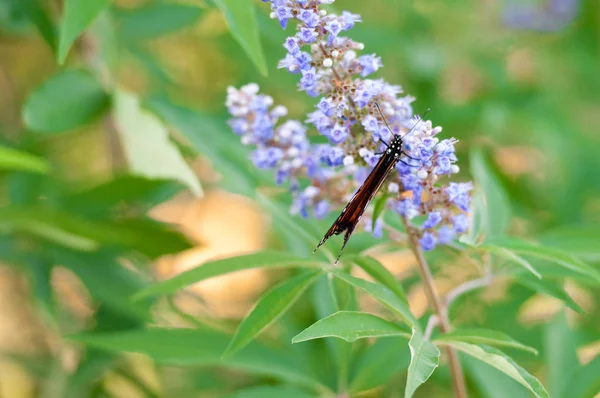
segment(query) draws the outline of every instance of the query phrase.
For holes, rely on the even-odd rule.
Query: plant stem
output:
[[[409,246],[415,256],[428,301],[436,316],[440,328],[443,333],[451,332],[451,326],[448,317],[446,304],[440,298],[435,288],[433,276],[420,248],[418,240],[413,228],[409,226],[407,221],[404,217],[400,217],[407,232]],[[466,398],[467,396],[464,375],[456,352],[452,347],[446,346],[445,349],[449,359],[449,363],[452,379],[454,394],[456,398]]]

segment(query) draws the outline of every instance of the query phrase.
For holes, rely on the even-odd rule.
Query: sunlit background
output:
[[[256,1],[261,40],[269,75],[263,77],[231,34],[221,13],[211,2],[198,0],[164,1],[115,0],[73,46],[62,68],[57,63],[55,53],[21,8],[26,0],[0,0],[0,144],[39,155],[50,162],[53,171],[44,176],[7,170],[0,172],[0,202],[4,206],[59,203],[63,210],[78,212],[77,204],[88,207],[90,219],[103,219],[101,208],[109,202],[121,211],[118,197],[95,193],[89,203],[69,192],[82,192],[108,181],[128,168],[129,149],[123,149],[113,118],[104,113],[111,101],[98,99],[97,116],[76,125],[41,126],[27,115],[26,105],[45,82],[65,69],[90,69],[105,88],[117,85],[138,96],[143,107],[157,114],[172,134],[170,145],[180,150],[203,189],[202,198],[185,189],[172,197],[173,187],[154,192],[145,204],[133,210],[179,226],[195,246],[182,252],[157,256],[151,263],[125,264],[128,278],[163,279],[214,258],[266,248],[290,247],[290,237],[274,236],[272,214],[251,194],[257,188],[277,194],[270,174],[253,172],[247,153],[226,124],[225,96],[227,85],[239,86],[254,81],[278,103],[286,104],[292,117],[303,117],[317,101],[296,90],[297,77],[275,67],[285,51],[281,45],[287,34],[269,16],[269,5]],[[379,54],[385,66],[377,74],[417,98],[413,105],[418,114],[430,107],[429,119],[459,140],[460,180],[473,178],[473,153],[482,154],[487,170],[501,189],[499,212],[510,208],[509,231],[516,236],[533,236],[554,247],[565,249],[598,268],[600,255],[600,2],[589,0],[491,0],[475,1],[337,0],[331,9],[358,12],[364,20],[348,33],[365,46],[365,53]],[[98,305],[133,293],[131,285],[111,284],[121,271],[94,274],[104,265],[99,259],[82,276],[66,264],[47,269],[44,256],[26,255],[11,263],[16,246],[24,253],[29,240],[8,233],[0,241],[0,294],[0,397],[219,397],[262,381],[245,373],[212,367],[178,369],[158,366],[145,356],[131,355],[115,360],[99,352],[95,362],[83,358],[79,348],[61,339],[62,335],[111,324],[124,325],[130,321],[103,314]],[[502,330],[541,351],[540,357],[516,356],[551,388],[576,363],[587,364],[600,353],[599,290],[570,277],[564,287],[585,314],[563,309],[562,301],[502,280],[482,292],[464,297],[454,318],[463,325],[481,324]],[[205,281],[151,310],[155,323],[181,326],[191,324],[188,315],[217,322],[223,330],[233,330],[261,293],[281,277],[277,273],[253,270]],[[411,308],[418,317],[424,314],[427,305],[424,293],[414,277],[412,256],[405,251],[374,253],[394,274],[411,282],[408,291]],[[513,382],[469,361],[464,364],[473,396],[507,397],[494,391]],[[473,268],[455,262],[445,265],[442,257],[438,288],[443,292],[469,276]],[[385,385],[363,396],[402,397],[402,368]],[[447,370],[435,374],[438,382],[420,389],[416,396],[449,396]],[[66,86],[69,106],[77,109],[86,89],[75,83]],[[160,152],[145,157],[140,154],[153,149],[138,139],[138,167],[160,160]],[[45,2],[53,23],[60,19],[62,0]],[[157,5],[185,5],[172,12],[161,12]],[[309,325],[300,308],[294,322]],[[529,396],[515,384],[511,396]],[[377,311],[376,304],[366,299],[362,307]],[[379,243],[358,233],[357,242]],[[576,348],[576,355],[553,347]],[[52,109],[52,98],[44,105]]]

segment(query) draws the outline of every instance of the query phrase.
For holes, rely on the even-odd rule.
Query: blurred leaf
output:
[[[546,279],[535,279],[527,275],[517,275],[516,282],[536,292],[556,298],[564,302],[571,309],[579,313],[583,313],[583,310],[579,306],[568,294],[562,287],[559,282]]]
[[[517,238],[507,237],[489,240],[476,248],[480,249],[497,250],[497,248],[503,248],[514,252],[520,255],[526,255],[543,259],[561,266],[575,273],[593,278],[598,284],[600,281],[600,273],[586,263],[571,255],[555,248],[537,245]]]
[[[100,84],[90,73],[80,70],[65,70],[52,77],[35,90],[28,98],[23,109],[23,118],[27,127],[33,131],[45,133],[58,133],[70,130],[90,122],[98,117],[108,109],[110,99]]]
[[[83,32],[105,7],[107,7],[111,0],[64,0],[63,13],[60,29],[60,34],[57,57],[58,63],[62,65],[65,60],[69,50],[72,44],[77,38]]]
[[[183,28],[194,23],[202,13],[202,9],[198,7],[184,4],[155,2],[129,10],[120,10],[117,14],[117,19],[119,35],[124,41],[133,41],[150,39],[166,35]]]
[[[569,391],[565,389],[571,377],[581,366],[578,359],[576,350],[577,348],[576,336],[574,332],[569,329],[564,311],[560,311],[551,322],[547,323],[544,328],[544,354],[546,367],[548,374],[548,388],[550,392],[554,397],[558,397]]]
[[[320,275],[322,271],[311,270],[302,273],[294,277],[288,279],[279,284],[262,295],[257,304],[238,327],[231,341],[223,354],[223,357],[229,357],[246,346],[288,310],[293,304],[302,294],[316,279]]]
[[[70,209],[76,209],[86,213],[94,213],[105,215],[114,210],[114,207],[120,204],[132,206],[140,206],[139,213],[146,212],[152,207],[169,199],[184,187],[181,184],[173,180],[161,179],[151,179],[139,176],[127,175],[119,175],[109,181],[93,187],[89,189],[71,194],[64,198],[65,206]]]
[[[166,98],[162,97],[156,97],[146,101],[146,106],[161,118],[171,127],[178,129],[196,149],[210,160],[218,172],[222,174],[221,186],[232,192],[253,196],[255,189],[261,180],[260,173],[253,168],[247,151],[226,125],[215,118],[181,106],[176,105]],[[272,181],[271,175],[268,181]]]
[[[469,379],[474,381],[482,397],[491,398],[504,398],[508,397],[515,398],[530,398],[531,394],[529,390],[496,368],[484,362],[481,362],[464,354],[460,356],[461,365],[463,364]]]
[[[43,0],[18,0],[14,3],[19,7],[21,7],[21,12],[23,12],[36,27],[41,36],[51,49],[54,54],[56,51],[56,29],[49,13],[47,1]]]
[[[583,260],[596,262],[600,260],[600,245],[597,243],[600,242],[600,225],[586,224],[580,225],[562,226],[545,232],[537,237],[541,243],[547,246],[556,248],[572,254],[583,259]]]
[[[190,248],[190,244],[184,236],[162,224],[151,220],[137,219],[121,220],[117,222],[91,221],[73,214],[58,210],[44,207],[12,207],[0,209],[0,229],[25,232],[68,248],[80,251],[93,251],[103,245],[136,250],[152,258],[167,254],[175,253]]]
[[[559,397],[566,398],[591,398],[596,396],[600,390],[600,369],[600,355],[586,365],[577,369],[571,378],[566,380],[567,381],[566,386],[563,390],[565,392]]]
[[[139,292],[135,295],[135,299],[162,294],[169,294],[200,281],[217,276],[226,274],[237,271],[255,268],[273,268],[300,267],[319,268],[321,264],[317,262],[283,252],[259,252],[255,253],[210,261],[167,280],[155,284]]]
[[[316,322],[297,335],[292,339],[292,343],[297,343],[320,338],[331,337],[336,337],[344,340],[348,342],[353,342],[360,338],[395,336],[404,336],[408,338],[409,334],[400,326],[376,316],[368,313],[355,311],[339,311],[331,315]]]
[[[49,171],[50,166],[46,160],[37,156],[11,148],[3,146],[0,146],[0,170],[11,170],[28,171],[36,173],[45,174]]]
[[[169,141],[167,129],[156,116],[140,108],[138,100],[136,96],[123,90],[117,90],[115,94],[115,123],[120,136],[130,169],[135,173],[152,178],[170,178],[180,181],[188,186],[192,192],[199,196],[203,193],[197,178],[174,145]]]
[[[385,209],[387,201],[390,197],[390,195],[386,193],[379,195],[379,197],[374,201],[373,212],[371,223],[371,231],[375,231],[376,222],[379,217],[380,217]]]
[[[541,279],[542,275],[524,258],[520,256],[514,252],[503,247],[498,247],[491,245],[485,245],[484,247],[488,252],[496,254],[500,257],[513,262],[521,266],[526,270],[535,276],[536,278]]]
[[[410,398],[421,384],[423,384],[433,373],[439,364],[440,351],[436,346],[429,341],[425,340],[421,332],[413,327],[412,336],[409,343],[411,354],[411,361],[408,370],[407,380],[404,398]]]
[[[266,76],[268,71],[260,39],[254,3],[249,1],[227,0],[214,0],[217,6],[223,14],[228,24],[231,33],[235,40],[239,43],[262,75]]]
[[[479,346],[461,342],[443,342],[471,356],[496,368],[509,376],[530,390],[536,397],[545,398],[551,398],[543,386],[537,379],[517,364],[508,356],[501,351],[485,345]]]
[[[374,388],[385,384],[391,377],[408,368],[410,360],[410,352],[407,344],[405,338],[389,337],[384,338],[380,338],[371,346],[367,348],[356,358],[356,362],[352,372],[350,387],[348,392],[356,393]]]
[[[485,212],[482,216],[482,223],[483,233],[489,238],[503,235],[507,228],[511,218],[511,211],[509,199],[499,180],[487,162],[483,154],[480,150],[472,150],[470,154],[470,161],[471,173],[474,177],[477,186],[483,190],[485,208]]]
[[[306,391],[289,386],[257,386],[237,391],[224,397],[225,398],[298,398],[317,398],[317,396],[306,392]]]
[[[359,278],[354,277],[336,269],[331,269],[327,270],[336,277],[353,286],[362,290],[389,308],[400,316],[402,320],[412,327],[417,323],[416,319],[410,311],[406,302],[399,298],[388,288],[380,284],[369,282]]]
[[[483,329],[461,329],[438,335],[434,341],[434,342],[445,341],[455,341],[476,344],[482,344],[494,346],[502,346],[509,347],[530,352],[536,355],[538,354],[537,350],[531,347],[522,344],[505,334],[499,331]]]
[[[221,354],[230,340],[229,336],[209,330],[149,328],[122,332],[85,334],[66,336],[69,340],[81,342],[89,346],[112,352],[133,352],[145,354],[159,365],[182,366],[217,366],[245,371],[250,373],[269,376],[292,383],[305,386],[315,390],[324,390],[325,388],[314,376],[295,363],[293,359],[256,343],[252,344],[237,355],[225,359],[221,359]]]
[[[375,280],[388,288],[393,292],[401,299],[408,303],[405,292],[400,283],[387,268],[386,268],[378,261],[374,258],[369,256],[362,256],[358,257],[352,258],[352,262],[361,268]]]

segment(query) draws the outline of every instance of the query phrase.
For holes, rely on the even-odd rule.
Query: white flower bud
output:
[[[304,196],[311,198],[315,197],[320,192],[319,188],[312,186],[308,186],[304,191]]]
[[[344,157],[343,162],[344,166],[349,166],[354,164],[354,158],[350,155],[348,155]]]
[[[271,114],[273,117],[282,117],[287,115],[287,109],[285,106],[279,105],[275,107],[272,109]]]
[[[303,166],[303,162],[301,158],[294,158],[291,162],[292,169],[293,168],[297,169]]]
[[[429,173],[425,170],[421,169],[422,170],[419,170],[417,174],[418,178],[423,179],[423,180],[427,178],[428,174]]]
[[[453,174],[455,174],[459,172],[460,170],[459,166],[455,165],[452,165],[450,169],[450,172]]]
[[[327,68],[332,67],[333,63],[332,59],[328,58],[326,58],[323,62],[323,66]]]
[[[331,53],[331,55],[335,58],[337,58],[339,55],[339,51],[337,50],[333,50]]]
[[[319,15],[324,16],[328,15],[327,14],[327,11],[323,9],[319,10]]]
[[[299,154],[299,149],[295,147],[291,147],[287,150],[287,154],[290,158],[294,158],[298,156]]]
[[[364,44],[362,43],[357,43],[356,48],[359,50],[363,50],[364,48]]]
[[[272,19],[276,19],[277,17],[275,12],[271,12],[269,15],[270,18]]]
[[[366,148],[365,147],[361,147],[358,152],[360,156],[364,158],[370,151]]]
[[[398,193],[399,191],[399,185],[397,183],[391,182],[388,187],[388,191],[391,193]]]
[[[433,134],[438,134],[442,131],[442,127],[440,126],[436,126],[433,130]]]

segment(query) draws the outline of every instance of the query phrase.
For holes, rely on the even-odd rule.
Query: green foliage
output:
[[[582,0],[576,19],[555,32],[539,32],[502,26],[504,4],[481,9],[476,2],[432,2],[426,6],[404,1],[339,1],[328,7],[329,12],[348,10],[363,15],[351,34],[387,65],[374,78],[383,77],[416,97],[415,112],[431,107],[433,121],[457,139],[462,178],[474,180],[472,228],[465,240],[427,254],[435,280],[452,278],[450,295],[439,297],[443,305],[452,297],[449,334],[423,328],[431,319],[431,307],[417,316],[422,282],[406,253],[405,231],[394,212],[386,212],[387,193],[374,200],[371,221],[385,220],[387,230],[383,242],[357,230],[339,264],[327,244],[312,255],[312,251],[333,219],[305,219],[289,213],[291,197],[273,184],[273,174],[253,168],[249,153],[227,124],[223,103],[226,87],[256,81],[296,118],[315,108],[316,100],[296,91],[297,77],[274,67],[285,51],[280,45],[293,28],[282,31],[263,2],[223,0],[204,2],[165,0],[0,0],[0,133],[0,264],[11,268],[27,286],[21,298],[39,319],[37,328],[64,339],[60,350],[49,349],[42,358],[3,355],[27,368],[40,396],[86,397],[115,395],[105,382],[107,374],[124,378],[144,396],[307,397],[336,397],[451,396],[448,362],[442,347],[458,350],[470,397],[593,397],[600,389],[600,359],[577,356],[583,346],[597,344],[599,325],[600,245],[598,136],[594,132],[600,88],[597,60],[600,4]],[[263,247],[245,255],[213,258],[177,275],[156,281],[152,265],[196,247],[178,227],[149,218],[149,211],[178,195],[185,199],[218,189],[247,197],[263,214],[259,227],[269,226]],[[251,269],[266,271],[275,283],[265,290],[243,320],[222,319],[189,285]],[[154,363],[157,377],[150,386],[123,357],[131,352],[145,354]],[[78,298],[86,303],[85,316],[75,312],[58,288],[57,278],[67,273]],[[557,299],[558,313],[541,312],[524,321],[539,295]],[[65,370],[63,353],[80,347],[74,369]],[[390,267],[389,259],[401,259],[401,272]],[[462,285],[467,274],[482,283]],[[354,276],[359,267],[370,280]],[[216,225],[203,232],[216,235]]]

